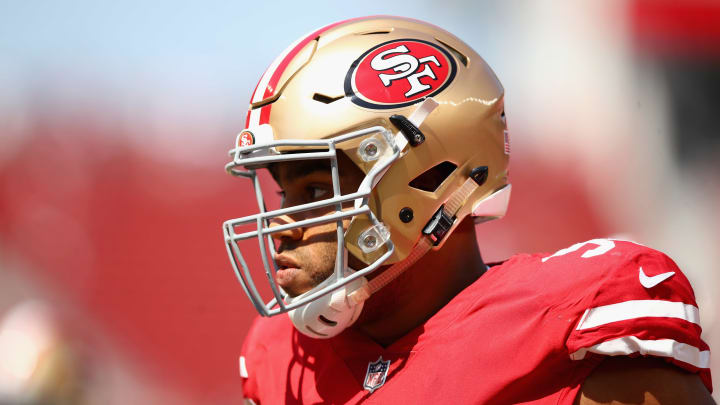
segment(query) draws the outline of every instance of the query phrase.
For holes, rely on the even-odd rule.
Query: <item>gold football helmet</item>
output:
[[[430,24],[408,18],[377,16],[347,20],[329,25],[297,40],[272,63],[260,80],[252,96],[245,128],[238,136],[226,169],[230,174],[252,179],[260,213],[224,222],[225,244],[236,274],[250,300],[261,315],[270,316],[287,312],[301,333],[320,338],[334,336],[355,321],[362,308],[363,301],[431,249],[438,249],[467,214],[486,220],[504,216],[511,190],[507,180],[509,149],[503,103],[504,89],[486,62],[464,42],[448,32]],[[273,233],[328,223],[337,223],[338,254],[333,275],[308,292],[291,298],[275,282]],[[330,199],[268,211],[257,170],[274,162],[326,158],[330,163],[335,194]],[[262,297],[240,249],[240,241],[256,238],[271,296]],[[337,159],[340,150],[366,175],[358,190],[344,196],[340,191]],[[316,210],[320,207],[332,207],[332,213],[271,227],[274,218]],[[347,254],[357,257],[366,267],[357,269],[347,268]],[[392,266],[369,282],[364,277],[382,264]]]

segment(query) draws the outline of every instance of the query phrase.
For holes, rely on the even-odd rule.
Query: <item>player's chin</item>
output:
[[[275,276],[275,280],[280,287],[292,298],[294,298],[311,290],[314,286],[310,279],[299,269],[284,269],[277,272]]]
[[[322,271],[307,271],[303,269],[286,269],[288,268],[279,270],[276,274],[276,281],[291,298],[294,298],[307,292],[313,289],[319,285],[333,274],[333,268],[329,268]]]
[[[311,289],[298,288],[290,286],[291,287],[282,287],[283,291],[287,294],[287,296],[291,298],[295,298],[310,290]]]
[[[283,289],[283,291],[293,298],[309,290],[310,289],[306,280],[302,280],[305,278],[301,269],[295,268],[281,268],[276,272],[275,279],[276,283]]]

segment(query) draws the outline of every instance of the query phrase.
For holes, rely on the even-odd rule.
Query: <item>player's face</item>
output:
[[[293,229],[273,234],[277,244],[275,260],[279,268],[276,275],[276,281],[292,298],[309,290],[333,274],[337,251],[337,226],[333,223]],[[270,171],[281,190],[284,208],[331,198],[334,194],[329,162],[322,160],[313,161],[282,162],[271,165]],[[345,155],[338,155],[340,185],[342,194],[350,193],[356,191],[365,175]],[[271,224],[281,224],[290,220],[295,222],[312,217],[327,215],[335,211],[330,207],[319,209],[276,219]],[[344,229],[349,225],[349,219],[343,221]],[[346,208],[352,208],[350,203]]]

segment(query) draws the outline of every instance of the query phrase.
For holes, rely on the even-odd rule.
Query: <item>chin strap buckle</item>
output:
[[[436,212],[431,219],[426,225],[423,230],[422,233],[429,236],[432,240],[433,246],[437,246],[447,234],[455,221],[456,217],[449,214],[445,211],[445,205],[442,205]]]

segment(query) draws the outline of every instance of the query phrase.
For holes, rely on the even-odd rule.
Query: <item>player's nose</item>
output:
[[[294,240],[299,240],[303,237],[303,232],[302,227],[290,227],[277,232],[271,234],[273,238],[279,240],[284,238],[288,238]],[[286,225],[290,225],[295,222],[289,216],[285,215],[281,215],[270,220],[269,226],[271,229]]]

